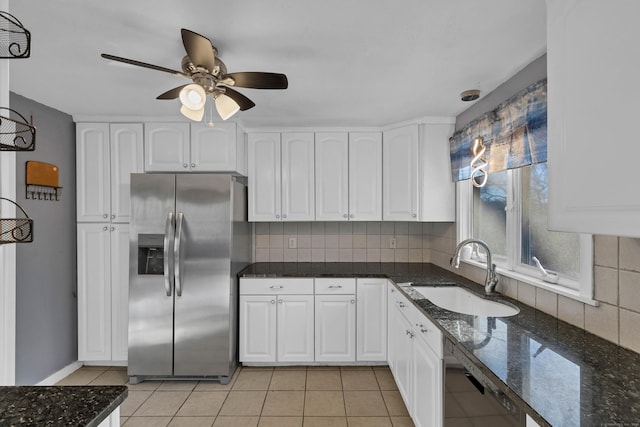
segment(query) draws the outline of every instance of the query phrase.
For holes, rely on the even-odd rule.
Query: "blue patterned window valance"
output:
[[[476,119],[463,128],[455,132],[450,139],[450,149],[452,176],[453,181],[465,180],[470,178],[473,140],[478,136],[482,137],[487,147],[486,156],[489,172],[495,172],[547,161],[547,82],[545,78],[522,91],[501,104],[496,108]]]

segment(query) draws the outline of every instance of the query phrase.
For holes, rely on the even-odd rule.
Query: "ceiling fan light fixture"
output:
[[[240,110],[240,106],[233,99],[228,96],[224,94],[220,94],[215,97],[215,103],[218,113],[223,120],[227,120]]]
[[[201,109],[196,109],[196,110],[188,108],[187,106],[183,105],[180,109],[181,114],[182,114],[189,119],[195,121],[201,121],[204,115],[204,104]]]
[[[206,95],[205,91],[203,87],[197,84],[189,84],[183,88],[180,92],[179,98],[183,106],[191,110],[199,110],[203,108],[206,100]]]

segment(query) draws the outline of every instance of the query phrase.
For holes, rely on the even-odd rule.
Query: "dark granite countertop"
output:
[[[388,277],[413,301],[416,306],[442,330],[445,336],[509,397],[542,425],[563,426],[638,426],[640,422],[640,355],[616,345],[535,309],[502,295],[488,297],[484,296],[483,287],[467,279],[431,264],[357,263],[256,263],[239,273],[244,277]],[[440,308],[410,288],[397,285],[406,282],[431,285],[458,284],[485,298],[501,301],[519,307],[521,312],[510,317],[491,317],[464,315]]]
[[[0,386],[0,426],[82,426],[93,427],[97,426],[111,414],[127,397],[128,391],[127,386]]]

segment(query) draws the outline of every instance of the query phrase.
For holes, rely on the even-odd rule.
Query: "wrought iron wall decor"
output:
[[[542,79],[507,100],[491,111],[484,114],[453,134],[450,140],[451,169],[453,181],[465,180],[471,178],[472,169],[471,161],[474,156],[473,149],[474,140],[478,137],[482,138],[486,147],[485,159],[488,163],[487,168],[489,173],[498,172],[502,170],[511,169],[547,161],[547,79]]]
[[[26,187],[26,192],[25,196],[27,199],[48,200],[54,200],[59,201],[62,190],[58,185],[59,168],[55,165],[36,161],[26,161],[26,175],[25,179]]]
[[[0,58],[27,58],[30,56],[31,34],[16,17],[5,11],[0,11]]]
[[[0,107],[0,151],[35,151],[36,128],[28,122],[20,113],[12,109],[4,107]],[[21,117],[22,121],[20,121],[10,118],[10,114],[3,114],[3,110]]]
[[[15,243],[28,243],[33,241],[33,220],[29,218],[24,209],[20,205],[13,201],[4,197],[0,197],[0,200],[5,200],[15,205],[21,211],[25,218],[0,218],[0,244]]]

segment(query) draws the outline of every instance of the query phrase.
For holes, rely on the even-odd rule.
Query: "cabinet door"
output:
[[[305,362],[314,361],[314,295],[278,295],[277,322],[277,362]]]
[[[239,358],[240,362],[276,362],[276,296],[244,295],[240,297],[239,342]]]
[[[184,172],[189,171],[190,151],[190,140],[189,123],[146,123],[145,128],[144,146],[145,148],[145,172],[161,171]]]
[[[357,280],[357,361],[387,361],[387,292],[388,280],[376,278],[371,279],[358,279]]]
[[[205,172],[234,172],[238,171],[237,162],[237,153],[236,124],[231,122],[223,122],[221,123],[216,123],[214,127],[207,127],[200,123],[191,123],[191,133],[190,137],[191,145],[191,162],[190,167],[192,171]]]
[[[108,221],[110,213],[110,180],[109,157],[109,125],[105,123],[78,123],[76,127],[76,162],[77,204],[77,222],[91,222]]]
[[[349,219],[357,221],[382,221],[382,140],[380,132],[363,133],[349,133]]]
[[[282,189],[282,219],[289,221],[315,221],[315,208],[314,137],[314,133],[285,133],[281,135],[282,158],[281,169]]]
[[[315,173],[316,221],[348,221],[349,211],[349,150],[348,133],[315,133]]]
[[[355,295],[315,295],[315,361],[351,362],[355,361],[355,342],[356,335],[355,318],[356,312]]]
[[[640,237],[640,193],[637,188],[637,175],[640,146],[635,140],[640,87],[637,83],[638,47],[640,32],[637,19],[640,14],[640,2],[631,0],[610,3],[597,0],[566,1],[548,0],[547,5],[548,137],[548,224],[550,229],[560,231]]]
[[[452,180],[449,142],[449,138],[454,132],[454,124],[424,124],[421,128],[421,133],[419,151],[420,164],[419,175],[420,210],[418,215],[420,221],[455,222],[455,185]]]
[[[86,223],[77,225],[78,306],[78,361],[104,361],[111,360],[111,300],[110,235],[108,223]]]
[[[393,308],[394,314],[391,318],[392,322],[390,326],[390,340],[389,344],[394,347],[394,354],[395,362],[392,371],[399,391],[410,414],[413,410],[412,391],[413,372],[412,367],[412,357],[414,334],[411,326],[407,319],[401,314],[397,308]]]
[[[142,173],[144,169],[143,148],[143,128],[142,124],[110,124],[110,175],[111,197],[111,222],[124,223],[129,222],[130,214],[130,173]]]
[[[418,160],[419,132],[418,125],[410,125],[387,131],[383,133],[383,152],[382,156],[383,162],[383,221],[418,221]]]
[[[443,404],[442,399],[444,391],[443,384],[443,361],[432,351],[424,340],[416,338],[413,341],[413,363],[412,368],[414,385],[413,390],[413,408],[412,417],[414,422],[417,427],[443,426]]]
[[[111,272],[111,299],[112,349],[111,356],[113,361],[126,361],[128,351],[128,302],[129,280],[129,224],[113,224],[110,228],[110,234],[111,242],[110,246]]]
[[[281,216],[281,150],[279,133],[256,133],[248,135],[248,165],[249,221],[279,221]]]

